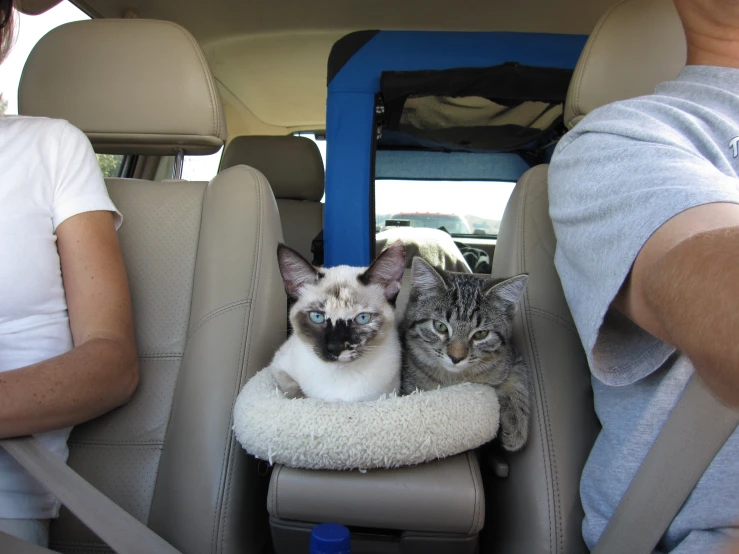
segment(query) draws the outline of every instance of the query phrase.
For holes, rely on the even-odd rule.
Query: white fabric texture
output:
[[[85,135],[65,121],[31,117],[5,116],[0,119],[0,269],[0,372],[21,368],[67,352],[73,347],[55,232],[57,227],[67,219],[82,212],[101,210],[114,212],[117,227],[122,219],[109,197],[94,153]],[[58,515],[58,502],[28,474],[0,448],[0,518],[47,519]],[[55,454],[65,459],[68,453],[66,442],[70,428],[36,435]]]
[[[331,403],[309,398],[288,399],[278,389],[270,371],[262,370],[251,379],[240,393],[234,408],[234,430],[237,438],[247,452],[272,464],[277,463],[296,468],[338,470],[388,468],[414,465],[454,455],[477,447],[493,439],[499,427],[499,406],[496,392],[492,387],[467,383],[432,391],[426,391],[402,397],[392,396],[369,402],[341,402]]]

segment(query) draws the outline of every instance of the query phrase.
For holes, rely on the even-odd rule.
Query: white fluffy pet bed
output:
[[[251,379],[240,393],[234,408],[234,432],[246,451],[258,458],[296,468],[337,470],[387,468],[413,465],[453,455],[482,445],[495,437],[499,423],[499,406],[495,389],[477,384],[464,384],[402,397],[392,396],[371,402],[331,403],[314,399],[288,399],[278,389],[270,371],[262,370]]]

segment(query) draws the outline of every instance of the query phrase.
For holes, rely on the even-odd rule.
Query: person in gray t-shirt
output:
[[[615,103],[593,111],[559,142],[549,170],[550,211],[558,244],[554,261],[591,367],[596,411],[603,427],[584,469],[580,492],[585,513],[582,536],[592,549],[694,370],[725,402],[739,406],[739,255],[739,39],[739,0],[675,0],[688,40],[688,64],[674,81],[660,84],[653,95]],[[728,537],[739,537],[739,431],[735,431],[711,464],[659,544],[659,552],[686,553],[716,552]]]

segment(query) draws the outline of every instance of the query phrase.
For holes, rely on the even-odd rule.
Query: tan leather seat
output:
[[[581,537],[582,509],[579,498],[580,474],[600,426],[593,409],[589,369],[555,269],[553,260],[556,244],[549,213],[546,165],[531,168],[518,182],[504,214],[493,262],[493,277],[505,277],[524,272],[530,275],[513,337],[533,372],[535,389],[532,423],[528,444],[520,453],[509,457],[510,474],[507,479],[491,479],[485,483],[486,501],[495,524],[485,529],[486,551],[510,554],[586,553],[587,549]],[[658,83],[675,77],[685,61],[685,45],[681,26],[670,0],[629,0],[616,6],[603,17],[586,45],[573,78],[566,107],[566,120],[571,126],[592,110],[606,103],[652,92]]]
[[[232,167],[210,182],[155,182],[132,179],[112,179],[107,182],[110,194],[124,218],[119,234],[131,287],[141,372],[140,384],[130,404],[74,429],[70,441],[70,465],[97,488],[184,553],[262,553],[269,541],[266,505],[267,478],[260,476],[256,464],[233,439],[231,413],[235,397],[247,379],[267,364],[285,335],[285,297],[275,254],[282,237],[276,204],[266,178],[252,168]],[[63,25],[45,36],[32,52],[24,72],[20,92],[21,114],[65,118],[86,132],[98,152],[172,155],[178,148],[191,155],[215,152],[224,143],[225,127],[215,83],[200,48],[186,30],[167,22],[140,20],[94,20]],[[51,548],[63,552],[104,552],[109,550],[65,509],[51,527]]]
[[[243,136],[234,138],[227,146],[222,157],[220,171],[241,164],[256,168],[267,177],[277,201],[277,205],[280,213],[285,244],[295,249],[308,260],[312,262],[311,243],[323,228],[323,206],[321,202],[324,192],[324,166],[320,152],[315,143],[306,137],[286,136]]]

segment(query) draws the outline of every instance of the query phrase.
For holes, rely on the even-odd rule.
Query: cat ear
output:
[[[283,244],[279,244],[277,250],[278,261],[287,294],[295,299],[300,295],[300,290],[304,285],[314,283],[319,279],[319,274],[315,268],[297,252]]]
[[[385,249],[365,272],[358,277],[360,282],[366,285],[373,284],[378,284],[384,288],[385,296],[391,303],[395,300],[400,289],[402,277],[405,269],[405,247],[402,242],[397,241]]]
[[[412,266],[412,288],[422,291],[442,291],[446,289],[446,285],[443,279],[437,270],[423,258],[417,256],[413,259]]]
[[[488,296],[496,296],[500,299],[515,305],[517,304],[522,294],[528,279],[528,274],[521,274],[491,286],[485,293]]]

